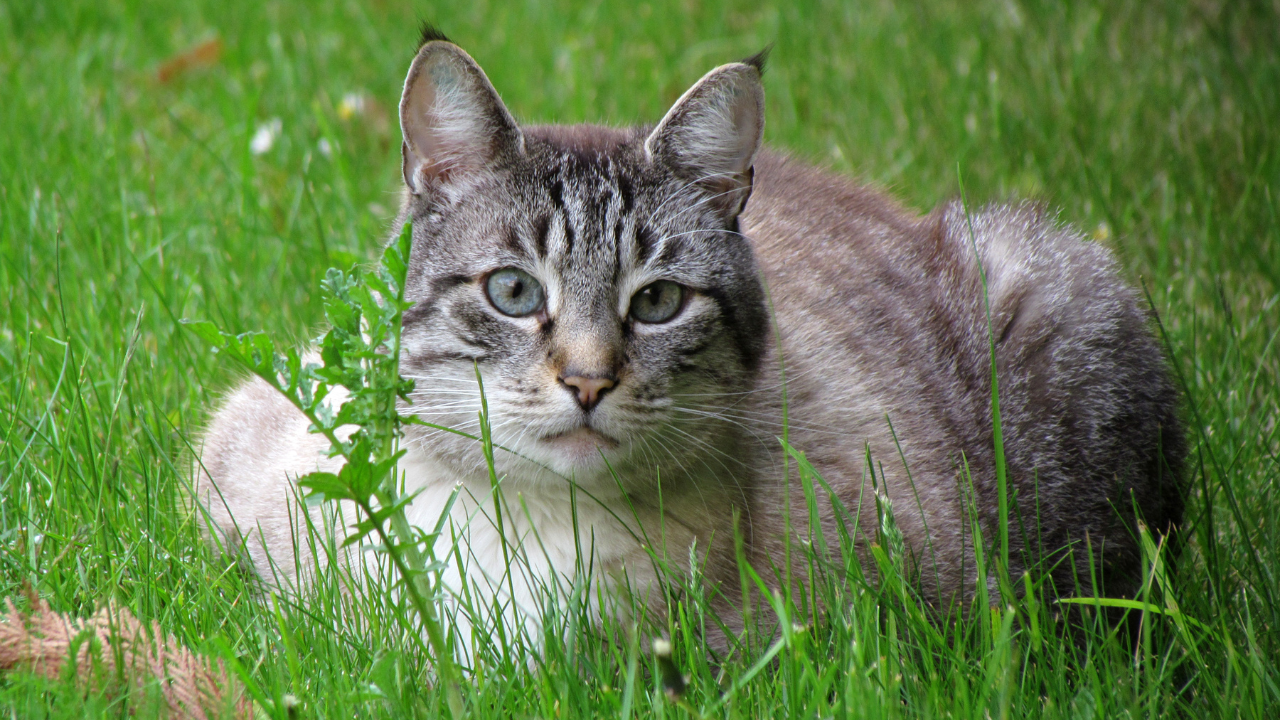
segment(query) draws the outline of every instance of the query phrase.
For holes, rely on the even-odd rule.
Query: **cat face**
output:
[[[556,127],[519,129],[476,64],[454,45],[436,41],[423,47],[409,73],[401,108],[409,218],[414,228],[407,296],[416,304],[405,314],[403,373],[416,381],[411,407],[423,420],[477,435],[480,403],[475,370],[483,379],[493,430],[498,468],[511,484],[556,482],[556,474],[605,492],[697,470],[723,439],[724,423],[710,423],[705,414],[732,404],[754,381],[769,334],[763,293],[748,241],[737,232],[737,217],[750,191],[751,165],[763,127],[758,67],[736,63],[713,71],[685,95],[652,132]],[[439,430],[427,430],[411,440],[465,474],[485,468],[476,442]]]

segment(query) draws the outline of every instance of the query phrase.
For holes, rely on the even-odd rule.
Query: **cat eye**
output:
[[[488,299],[495,308],[504,314],[515,317],[524,317],[542,310],[545,305],[545,296],[541,284],[529,274],[520,269],[508,267],[500,269],[490,274],[486,282],[485,289]]]
[[[662,280],[649,284],[636,293],[631,299],[630,308],[631,317],[641,322],[653,324],[666,322],[675,317],[683,306],[684,287],[674,282]]]

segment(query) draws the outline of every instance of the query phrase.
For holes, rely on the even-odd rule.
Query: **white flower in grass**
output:
[[[367,97],[363,92],[358,91],[346,93],[341,100],[337,110],[338,117],[342,120],[348,120],[357,115],[364,115],[368,107]]]
[[[261,155],[271,150],[282,131],[282,121],[278,118],[273,118],[268,121],[259,125],[250,142],[250,150],[255,155]]]

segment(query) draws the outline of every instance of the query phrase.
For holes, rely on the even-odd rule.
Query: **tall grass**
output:
[[[241,570],[207,547],[185,495],[185,452],[235,374],[178,322],[202,317],[232,331],[265,330],[286,344],[310,338],[323,318],[318,285],[327,267],[374,258],[397,202],[399,140],[393,110],[420,19],[433,19],[478,59],[521,120],[651,122],[704,70],[776,42],[767,78],[769,142],[889,189],[920,209],[960,193],[959,166],[969,204],[1016,195],[1045,199],[1118,253],[1132,280],[1147,289],[1185,397],[1192,447],[1186,546],[1178,558],[1149,544],[1150,578],[1131,613],[1136,642],[1086,606],[1075,629],[1021,577],[963,621],[936,622],[915,598],[890,515],[864,558],[846,541],[797,549],[792,560],[811,582],[778,604],[782,629],[749,634],[742,652],[712,664],[699,641],[708,618],[698,585],[672,586],[671,663],[689,684],[674,701],[664,692],[663,665],[631,622],[587,623],[585,596],[551,604],[540,637],[482,635],[466,702],[477,716],[579,717],[1226,716],[1269,718],[1280,715],[1280,538],[1275,519],[1280,507],[1280,151],[1274,118],[1280,117],[1280,8],[1264,2],[742,3],[477,2],[442,5],[256,2],[0,2],[0,596],[20,596],[24,587],[79,616],[113,601],[232,667],[269,714],[321,717],[431,716],[445,712],[425,651],[401,620],[412,614],[399,596],[343,594],[337,570],[326,570],[305,598],[262,597]],[[159,710],[153,696],[20,673],[0,678],[0,705],[13,717],[149,716]],[[216,36],[219,58],[160,83],[156,72],[170,58]],[[825,489],[794,448],[792,477],[819,497]],[[250,140],[276,117],[282,130],[269,151],[254,155]]]

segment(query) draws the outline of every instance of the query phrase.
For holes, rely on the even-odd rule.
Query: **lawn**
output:
[[[400,138],[394,110],[421,20],[433,20],[481,63],[517,118],[527,122],[651,123],[705,70],[775,44],[766,79],[769,143],[888,190],[921,211],[963,192],[970,204],[1021,196],[1042,200],[1116,252],[1130,280],[1146,289],[1184,392],[1191,453],[1185,545],[1171,574],[1151,586],[1136,645],[1098,623],[1070,636],[1051,608],[1011,599],[944,628],[927,624],[902,588],[851,583],[826,589],[843,603],[827,622],[786,634],[767,663],[768,641],[718,667],[707,663],[697,644],[694,597],[675,636],[675,661],[690,687],[677,702],[665,696],[654,659],[625,633],[578,627],[570,612],[542,651],[514,639],[463,690],[476,717],[1280,717],[1280,151],[1280,6],[1271,1],[821,2],[482,0],[452,3],[217,1],[183,2],[0,0],[0,595],[27,609],[31,593],[78,617],[113,603],[232,668],[270,717],[429,717],[445,712],[422,646],[399,626],[394,603],[345,596],[323,583],[307,602],[261,602],[246,577],[204,543],[185,495],[186,453],[223,391],[242,376],[179,322],[204,318],[232,331],[265,330],[283,343],[304,342],[323,327],[319,283],[328,267],[375,260],[398,204]],[[156,715],[158,691],[17,672],[0,677],[0,713],[15,718]]]

